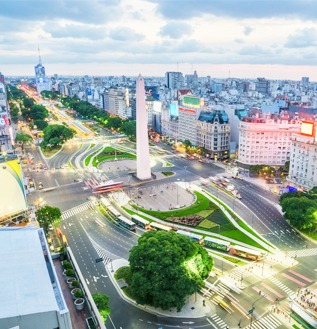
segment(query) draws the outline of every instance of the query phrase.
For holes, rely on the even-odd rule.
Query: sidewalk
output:
[[[129,265],[128,261],[124,259],[116,259],[106,265],[106,269],[113,284],[116,289],[120,295],[122,299],[139,308],[147,312],[160,316],[168,317],[189,318],[199,318],[213,314],[214,314],[215,310],[215,306],[211,304],[208,300],[203,298],[199,293],[187,297],[187,301],[180,312],[175,309],[167,310],[163,310],[159,308],[155,308],[147,305],[142,305],[138,304],[133,300],[125,295],[118,283],[114,277],[115,272],[121,267]],[[203,306],[203,300],[205,300],[205,306]]]

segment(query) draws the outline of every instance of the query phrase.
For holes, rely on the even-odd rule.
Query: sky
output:
[[[302,76],[309,76],[311,81],[317,81],[317,0],[75,0],[12,0],[1,1],[0,14],[0,72],[7,76],[18,75],[34,75],[34,66],[39,63],[38,46],[47,75],[126,75],[163,76],[166,71],[179,71],[189,75],[196,69],[199,76],[250,78],[264,77],[268,79],[285,79],[300,80]]]

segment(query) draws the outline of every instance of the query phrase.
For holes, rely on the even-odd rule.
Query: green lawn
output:
[[[90,162],[92,157],[96,155],[100,150],[102,148],[99,148],[99,149],[95,151],[85,158],[85,166],[88,166]]]
[[[61,151],[62,146],[59,146],[59,147],[52,149],[42,149],[41,147],[41,150],[43,154],[46,158],[49,158],[56,154],[60,149]]]
[[[136,155],[126,152],[119,151],[111,147],[107,146],[93,159],[92,165],[95,167],[96,167],[101,163],[104,161],[115,160],[115,158],[120,159],[135,159],[136,157]]]
[[[168,211],[158,211],[150,210],[139,207],[134,204],[132,204],[133,207],[145,213],[160,219],[164,220],[169,217],[177,217],[186,216],[198,213],[198,212],[206,209],[213,206],[217,207],[212,203],[200,193],[198,192],[194,192],[197,198],[195,203],[187,207],[185,207]]]
[[[152,216],[160,219],[165,220],[169,217],[177,217],[186,216],[194,214],[197,214],[201,212],[212,211],[209,216],[202,221],[199,225],[195,227],[197,229],[207,231],[214,233],[221,233],[219,234],[250,245],[258,248],[263,249],[261,245],[245,234],[237,229],[217,206],[200,193],[196,191],[195,193],[196,197],[196,201],[191,205],[187,207],[172,210],[168,211],[157,211],[145,209],[132,204],[135,209],[138,209],[142,212]],[[218,231],[220,226],[220,232]]]
[[[174,172],[162,171],[162,174],[165,176],[170,176],[174,175]]]

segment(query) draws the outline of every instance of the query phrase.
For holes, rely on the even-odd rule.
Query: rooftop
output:
[[[59,310],[46,264],[40,239],[42,230],[35,228],[10,228],[10,229],[0,229],[0,287],[1,291],[0,300],[0,318],[14,317],[20,315],[24,315]]]

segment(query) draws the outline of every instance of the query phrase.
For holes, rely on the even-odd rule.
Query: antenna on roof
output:
[[[39,64],[42,65],[42,63],[41,58],[39,45],[38,44],[38,48],[39,60]]]

